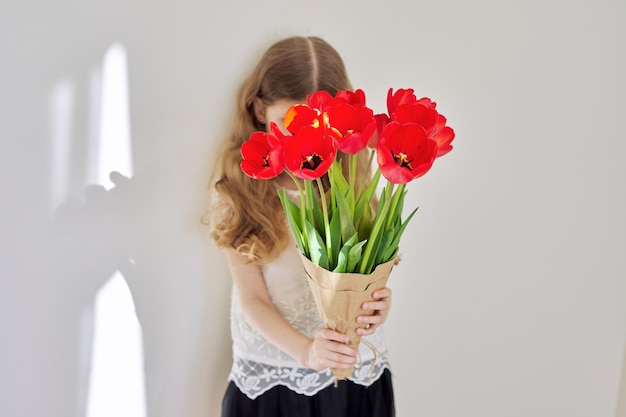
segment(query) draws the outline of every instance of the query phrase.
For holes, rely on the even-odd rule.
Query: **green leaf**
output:
[[[369,203],[372,199],[378,186],[379,181],[381,176],[381,172],[379,168],[368,185],[368,186],[358,197],[356,203],[356,207],[355,214],[360,216],[366,204],[369,205]]]
[[[379,246],[378,246],[376,255],[374,265],[378,265],[382,263],[382,260],[389,246],[393,239],[395,233],[395,229],[387,229],[382,235]]]
[[[363,246],[367,243],[367,240],[362,240],[353,246],[350,250],[348,260],[347,272],[356,272],[358,267],[361,260]]]
[[[376,256],[379,248],[383,233],[382,232],[373,234],[367,242],[367,248],[371,248],[371,251],[366,258],[365,254],[364,254],[360,270],[361,273],[367,274],[371,273],[374,268],[375,264]]]
[[[396,233],[393,240],[383,255],[382,263],[386,262],[392,259],[397,253],[400,240],[408,224],[416,212],[417,212],[418,208],[415,208],[400,227]]]
[[[399,225],[401,222],[401,216],[403,209],[404,201],[407,191],[404,186],[400,186],[396,191],[392,199],[392,206],[390,210],[389,217],[389,221],[388,225]]]
[[[393,225],[397,225],[401,224],[402,208],[404,205],[404,198],[406,194],[406,184],[400,184],[395,192],[394,192],[390,202],[389,213],[387,218],[386,227],[388,229]]]
[[[344,242],[347,242],[356,232],[354,224],[354,220],[353,213],[351,212],[349,204],[343,194],[340,193],[336,194],[336,199],[337,207],[341,224],[341,236]]]
[[[363,210],[361,214],[358,218],[359,218],[358,225],[358,234],[360,239],[363,240],[368,238],[371,232],[372,227],[373,223],[372,216],[372,211],[368,205],[368,210]]]
[[[329,269],[328,261],[328,257],[325,244],[317,230],[313,226],[309,221],[305,221],[305,225],[308,239],[308,243],[310,258],[311,262],[325,269]]]
[[[323,216],[322,210],[314,187],[311,181],[305,181],[305,191],[307,198],[307,204],[309,208],[312,213],[312,223],[317,230],[319,231],[323,238],[325,238],[325,232]]]
[[[358,272],[365,274],[369,274],[373,269],[381,240],[381,236],[385,231],[390,206],[393,201],[389,201],[393,193],[394,184],[388,183],[385,187],[384,191],[382,195],[380,204],[375,216],[371,233],[363,254],[363,258]]]
[[[338,257],[337,265],[333,270],[333,272],[343,273],[347,272],[347,268],[350,248],[347,244],[343,246],[339,252]]]
[[[378,186],[382,173],[380,169],[377,169],[368,186],[362,194],[370,201],[375,192]]]
[[[329,178],[331,182],[331,188],[337,193],[343,194],[345,196],[348,192],[350,188],[348,183],[343,173],[342,166],[339,161],[334,161],[329,172]]]
[[[300,218],[300,209],[294,202],[289,199],[284,190],[278,190],[279,197],[281,202],[293,235],[297,245],[305,256],[308,256],[308,245],[303,236],[302,230],[300,230],[298,218]]]
[[[358,235],[356,233],[349,239],[348,239],[339,252],[337,266],[334,270],[334,272],[344,273],[345,272],[352,272],[348,269],[350,258],[350,254],[351,250],[358,239]]]
[[[332,259],[329,260],[329,267],[332,268],[338,258],[340,250],[341,242],[341,238],[340,227],[341,229],[340,217],[338,213],[335,213],[332,217],[330,221],[330,252],[332,255]]]

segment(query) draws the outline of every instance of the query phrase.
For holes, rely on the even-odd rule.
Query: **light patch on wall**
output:
[[[95,302],[95,327],[93,343],[92,362],[87,405],[87,417],[109,417],[113,416],[142,417],[146,416],[143,368],[143,353],[140,327],[135,315],[133,301],[128,286],[119,271],[98,292]]]
[[[145,417],[146,413],[143,348],[142,334],[130,290],[122,274],[118,270],[96,294],[94,309],[94,330],[89,387],[87,395],[87,417],[108,417],[112,416]],[[121,44],[114,44],[106,51],[101,74],[101,99],[99,109],[98,132],[94,162],[97,182],[109,190],[113,185],[109,178],[110,172],[116,171],[130,178],[133,173],[132,163],[126,50]]]
[[[127,60],[125,48],[119,44],[113,44],[106,53],[103,64],[102,77],[102,86],[99,127],[97,175],[98,183],[109,189],[114,185],[109,178],[110,171],[116,171],[129,178],[133,175],[129,109]]]
[[[50,197],[51,211],[55,210],[61,203],[67,199],[69,182],[69,177],[71,150],[71,143],[74,107],[74,86],[70,80],[62,80],[56,84],[51,95],[51,129],[52,137],[51,156]]]

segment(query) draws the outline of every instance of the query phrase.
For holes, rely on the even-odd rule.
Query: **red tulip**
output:
[[[275,135],[264,132],[255,132],[250,136],[249,140],[243,143],[240,150],[243,158],[240,166],[244,173],[255,179],[270,179],[279,175],[284,170],[283,153],[280,141]]]
[[[358,89],[353,92],[353,91],[346,90],[338,91],[334,98],[346,101],[348,104],[360,106],[366,106],[366,99],[364,91],[360,89]]]
[[[376,133],[376,123],[373,117],[373,111],[366,106],[366,98],[363,90],[359,89],[354,91],[346,90],[339,90],[330,102],[325,103],[331,129],[337,141],[337,145],[340,150],[348,154],[355,154],[362,150],[367,146],[369,141]]]
[[[305,126],[311,126],[316,129],[320,129],[331,139],[335,140],[339,150],[349,154],[355,154],[365,148],[369,140],[375,133],[376,125],[372,110],[365,106],[365,93],[361,90],[353,91],[343,90],[337,93],[335,97],[324,91],[318,91],[307,98],[307,104],[296,105],[291,107],[285,116],[285,125],[290,132],[295,135]]]
[[[364,149],[367,145],[370,138],[374,135],[376,128],[376,122],[374,118],[372,110],[367,107],[359,105],[351,105],[346,102],[337,104],[328,109],[328,115],[329,123],[332,128],[335,137],[337,141],[337,145],[340,150],[348,154],[355,154]]]
[[[312,108],[319,109],[320,113],[325,111],[327,106],[333,101],[333,96],[326,91],[320,90],[322,91],[318,91],[307,97],[307,105]]]
[[[416,102],[411,104],[404,104],[397,107],[395,112],[392,117],[392,119],[401,123],[416,123],[423,127],[428,134],[431,132],[437,120],[438,115],[437,111],[422,104]]]
[[[284,139],[286,136],[275,122],[270,122],[270,130],[273,135],[277,138],[282,148],[282,143]]]
[[[424,97],[420,99],[416,101],[416,102],[425,106],[432,109],[436,109],[436,102],[433,102],[430,98]]]
[[[391,95],[391,89],[388,95],[388,106],[390,106],[390,113],[391,119],[403,123],[417,123],[425,129],[428,138],[433,139],[438,145],[437,157],[445,155],[452,150],[451,143],[455,136],[454,131],[450,127],[446,126],[446,118],[437,112],[436,107],[436,103],[429,98],[425,97],[418,100],[412,93],[413,90],[398,90],[395,94]]]
[[[442,156],[451,151],[453,147],[450,144],[455,136],[453,129],[447,126],[446,125],[447,119],[442,115],[438,113],[436,121],[428,133],[429,137],[436,141],[438,145],[438,150],[437,157]],[[436,103],[430,99],[425,97],[418,100],[418,103],[423,105],[433,110],[436,110]]]
[[[400,184],[407,183],[423,175],[432,167],[437,151],[437,145],[435,141],[428,138],[423,127],[415,123],[401,124],[397,122],[391,122],[382,132],[377,145],[377,160],[383,176],[391,183]]]
[[[369,141],[367,146],[370,148],[375,149],[379,138],[381,133],[386,126],[392,121],[387,114],[381,113],[383,114],[378,114],[374,115],[376,123],[376,129],[375,133],[371,137]]]
[[[443,115],[439,114],[438,118],[430,137],[437,142],[438,148],[437,157],[443,156],[449,152],[453,149],[451,143],[455,136],[455,134],[452,128],[446,126],[446,119]]]
[[[311,126],[303,126],[297,133],[292,136],[286,136],[283,141],[284,157],[285,165],[296,177],[307,180],[313,180],[319,178],[327,172],[335,158],[336,152],[336,148],[333,140],[326,135],[322,129],[317,129]]]
[[[413,89],[398,89],[394,94],[392,88],[388,89],[387,103],[388,113],[391,118],[395,112],[397,107],[404,104],[414,104],[417,100]]]
[[[284,122],[285,126],[290,133],[295,134],[302,128],[306,126],[313,126],[314,128],[325,127],[326,124],[324,115],[317,109],[304,104],[298,104],[289,108],[285,115]]]

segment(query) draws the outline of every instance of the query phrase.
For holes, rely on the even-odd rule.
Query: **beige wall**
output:
[[[457,132],[454,151],[437,162],[430,173],[411,186],[406,204],[421,206],[403,241],[404,258],[389,282],[396,294],[387,330],[400,416],[459,417],[613,417],[617,406],[626,332],[626,243],[624,142],[626,5],[619,1],[573,2],[554,0],[507,2],[493,0],[428,2],[351,0],[310,3],[184,1],[161,6],[149,1],[15,2],[0,7],[0,186],[2,191],[0,247],[0,416],[84,416],[84,318],[98,289],[116,268],[122,268],[133,294],[144,334],[149,417],[216,416],[229,365],[228,302],[230,283],[222,256],[214,250],[198,221],[206,202],[205,188],[216,145],[230,114],[235,87],[263,47],[277,38],[297,33],[325,36],[344,55],[354,86],[364,88],[374,109],[383,112],[386,88],[414,87],[419,95],[432,96]],[[72,84],[73,106],[66,188],[61,203],[81,199],[89,182],[92,73],[113,41],[124,45],[128,54],[134,177],[86,215],[85,210],[63,221],[55,220],[50,178],[52,174],[51,96],[60,82]]]
[[[622,367],[621,382],[619,388],[618,398],[617,409],[615,416],[618,417],[622,417],[626,416],[626,349],[624,353],[624,358],[622,361]]]

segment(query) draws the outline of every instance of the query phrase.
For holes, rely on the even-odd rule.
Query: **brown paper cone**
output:
[[[346,334],[349,338],[348,345],[354,348],[358,348],[361,336],[356,333],[356,329],[364,325],[356,322],[356,317],[360,315],[373,315],[373,310],[364,311],[361,307],[364,302],[372,300],[372,292],[385,287],[394,264],[394,260],[377,266],[371,274],[347,273],[339,273],[331,272],[313,264],[310,260],[301,255],[302,260],[317,307],[325,326],[330,329]],[[353,373],[353,368],[348,369],[331,369],[334,375],[341,380],[348,378]]]

